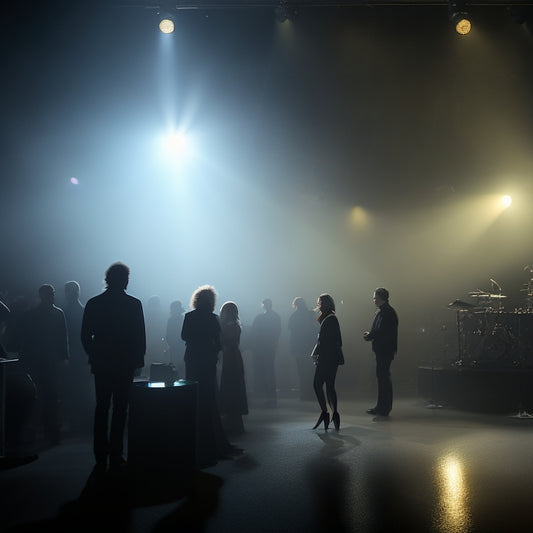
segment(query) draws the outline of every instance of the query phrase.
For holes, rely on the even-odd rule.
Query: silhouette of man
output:
[[[253,354],[254,374],[255,393],[265,398],[267,406],[276,406],[275,356],[281,331],[281,321],[280,317],[276,312],[272,310],[272,302],[269,298],[262,301],[263,312],[255,317],[252,327],[252,331],[254,346]]]
[[[90,429],[92,398],[91,374],[86,355],[81,342],[81,325],[84,311],[84,307],[79,299],[80,293],[80,284],[75,281],[68,281],[64,286],[65,304],[63,310],[66,318],[70,355],[70,364],[66,373],[65,388],[67,393],[68,405],[66,406],[68,418],[72,432],[86,432]]]
[[[378,397],[376,407],[367,410],[368,414],[383,416],[388,416],[392,408],[393,396],[393,390],[390,369],[392,361],[397,351],[398,318],[395,310],[389,305],[389,291],[384,288],[377,288],[374,293],[373,298],[374,303],[378,308],[370,332],[364,332],[363,336],[365,341],[372,341],[372,349],[376,357],[376,373],[378,389]]]
[[[67,331],[65,317],[62,310],[54,305],[55,297],[55,291],[53,285],[45,284],[40,287],[38,291],[40,302],[36,307],[25,312],[21,319],[18,341],[20,355],[26,369],[35,383],[38,401],[37,406],[38,412],[37,417],[44,430],[44,438],[51,444],[59,444],[61,425],[59,406],[60,400],[60,387],[61,367],[69,361],[69,355]]]
[[[295,359],[298,371],[300,396],[300,400],[314,400],[313,379],[314,368],[311,361],[310,356],[317,338],[318,330],[318,325],[313,311],[309,310],[303,297],[297,297],[292,301],[292,306],[295,310],[289,318],[288,325],[290,336],[290,350]]]
[[[126,464],[123,456],[124,432],[129,402],[129,394],[135,370],[144,366],[144,355],[146,351],[146,339],[144,317],[141,301],[125,292],[129,281],[129,267],[117,261],[106,270],[105,279],[107,287],[103,293],[90,299],[87,303],[84,312],[81,331],[81,341],[88,356],[95,382],[96,404],[94,422],[94,451],[97,470],[104,471],[109,457],[110,470],[119,470]],[[110,432],[108,430],[108,421],[111,399],[113,403]]]

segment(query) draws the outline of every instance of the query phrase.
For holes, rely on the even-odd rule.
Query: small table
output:
[[[128,433],[128,469],[138,477],[149,479],[155,477],[175,478],[186,477],[196,469],[196,447],[198,382],[189,380],[178,380],[170,383],[142,381],[134,381],[131,392],[129,410]]]

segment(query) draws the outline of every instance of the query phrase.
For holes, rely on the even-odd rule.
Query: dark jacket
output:
[[[184,358],[186,363],[191,363],[199,365],[217,365],[218,355],[222,348],[221,339],[221,327],[217,315],[209,311],[196,309],[185,314],[182,327],[181,336],[186,344],[186,349]]]
[[[341,364],[344,362],[342,354],[342,340],[340,328],[338,320],[334,313],[330,313],[322,320],[318,337],[317,347],[315,351],[318,355],[318,364]]]
[[[387,301],[379,309],[375,316],[372,328],[366,340],[372,341],[372,350],[378,355],[385,355],[393,357],[397,351],[398,319],[397,314]]]
[[[143,309],[140,300],[129,295],[123,290],[114,290],[108,289],[103,293],[90,299],[85,306],[81,330],[81,340],[84,348],[89,357],[89,361],[93,373],[103,371],[129,370],[144,367],[144,355],[146,351],[146,339]]]

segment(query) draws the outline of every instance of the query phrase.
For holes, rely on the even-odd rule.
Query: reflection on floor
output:
[[[533,420],[502,415],[479,414],[443,409],[429,409],[418,400],[398,400],[389,419],[374,419],[364,412],[369,405],[358,402],[340,403],[341,431],[311,430],[319,411],[314,403],[288,399],[280,401],[277,408],[252,408],[246,420],[246,434],[233,441],[246,449],[245,454],[232,460],[225,460],[182,483],[154,480],[148,484],[111,476],[91,476],[93,460],[88,439],[66,439],[61,445],[40,452],[38,460],[0,472],[2,509],[0,530],[13,525],[13,531],[123,531],[139,533],[148,531],[265,532],[333,531],[376,532],[528,532],[533,530],[533,518],[530,513],[533,490]]]

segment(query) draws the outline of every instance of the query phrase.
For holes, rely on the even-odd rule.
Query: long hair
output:
[[[223,324],[235,323],[239,324],[240,323],[239,319],[238,308],[234,301],[228,301],[223,304],[221,308],[219,313],[220,319]]]
[[[328,294],[324,293],[319,296],[321,306],[320,307],[320,313],[317,318],[317,322],[321,323],[324,318],[328,315],[335,312],[335,304],[333,298]]]
[[[204,285],[197,288],[193,293],[191,297],[190,303],[190,307],[194,309],[208,311],[213,312],[215,307],[216,297],[217,294],[213,286],[208,285]]]

